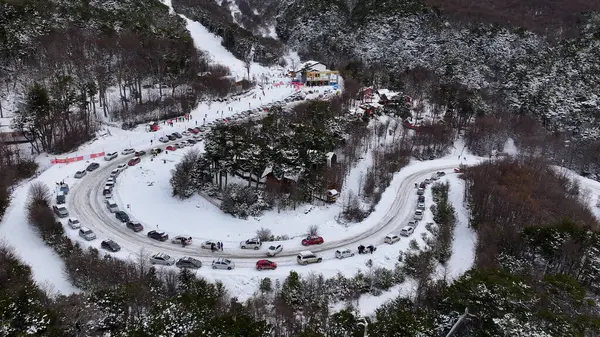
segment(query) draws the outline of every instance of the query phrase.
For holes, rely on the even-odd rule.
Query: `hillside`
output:
[[[550,36],[540,35],[511,24],[507,17],[513,11],[523,11],[518,7],[493,12],[495,2],[486,2],[488,7],[469,6],[466,2],[462,7],[453,6],[451,2],[444,6],[448,13],[427,6],[419,0],[404,1],[363,1],[359,2],[337,1],[299,0],[284,8],[277,20],[277,32],[280,38],[306,58],[315,58],[339,67],[347,66],[350,61],[357,60],[362,73],[372,73],[367,82],[376,79],[379,85],[400,89],[404,86],[398,82],[398,75],[409,69],[422,68],[433,73],[443,83],[457,83],[481,97],[486,97],[487,111],[494,100],[500,99],[509,110],[516,113],[534,115],[553,124],[556,130],[571,131],[592,126],[598,131],[600,99],[595,92],[595,83],[600,82],[600,15],[591,13],[577,16],[581,25],[575,26],[579,34],[575,37],[556,40],[557,30],[546,30]],[[548,16],[547,24],[539,23],[537,30],[557,24],[573,24],[572,10],[559,17]],[[467,9],[497,14],[479,20],[479,16],[471,16]],[[597,8],[586,1],[587,6],[581,6],[581,10]],[[553,7],[552,13],[561,11],[561,7]],[[500,20],[503,26],[490,24]],[[525,18],[515,18],[515,24]],[[468,14],[470,20],[463,20]]]

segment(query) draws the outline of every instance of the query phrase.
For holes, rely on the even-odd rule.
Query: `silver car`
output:
[[[212,264],[212,268],[215,269],[222,269],[231,270],[235,268],[235,265],[233,261],[226,259],[222,258],[218,258],[220,259],[213,260]]]
[[[70,218],[68,220],[68,225],[73,229],[77,229],[81,228],[81,224],[78,219]]]
[[[74,178],[75,178],[79,179],[84,177],[85,175],[86,177],[87,171],[85,170],[80,170],[82,171],[77,171],[74,176]]]
[[[158,253],[151,256],[150,259],[151,264],[157,264],[170,266],[176,263],[176,262],[173,258],[166,254],[162,253]]]
[[[88,241],[92,241],[92,240],[96,239],[96,235],[92,230],[88,228],[82,227],[79,231],[79,236],[83,238]]]
[[[118,205],[111,199],[105,199],[106,206],[108,210],[112,213],[119,211]]]

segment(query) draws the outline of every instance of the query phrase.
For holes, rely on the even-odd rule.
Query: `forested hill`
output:
[[[560,130],[572,130],[590,123],[598,125],[600,101],[596,87],[600,80],[600,15],[592,10],[600,9],[600,2],[585,1],[571,2],[564,1],[510,2],[488,1],[483,3],[431,0],[427,3],[420,0],[348,1],[296,0],[280,9],[277,21],[277,32],[280,38],[307,58],[316,58],[328,64],[343,66],[354,60],[355,73],[377,80],[383,86],[403,88],[399,75],[411,69],[423,68],[434,73],[436,82],[458,83],[486,100],[487,104],[480,107],[482,112],[489,112],[491,103],[500,99],[511,112],[535,115],[552,123]]]

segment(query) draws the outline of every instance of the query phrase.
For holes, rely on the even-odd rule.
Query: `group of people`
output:
[[[361,244],[358,248],[359,255],[360,254],[364,254],[368,253],[373,254],[373,253],[376,249],[377,248],[372,245],[370,245],[366,247],[362,245]]]
[[[221,242],[211,243],[211,250],[212,252],[219,251],[223,251],[223,243]]]

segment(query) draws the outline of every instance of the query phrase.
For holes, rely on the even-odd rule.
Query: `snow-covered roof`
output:
[[[273,171],[273,167],[271,166],[267,166],[263,172],[261,176],[261,178],[264,178],[265,177]]]
[[[329,195],[333,196],[338,195],[338,191],[334,189],[331,189],[327,191]]]

